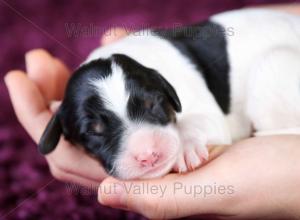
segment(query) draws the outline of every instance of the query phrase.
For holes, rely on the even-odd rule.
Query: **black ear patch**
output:
[[[181,112],[182,108],[181,103],[174,88],[172,86],[164,77],[155,70],[144,66],[139,63],[133,59],[125,55],[121,54],[114,54],[112,57],[117,64],[121,66],[124,71],[126,79],[126,86],[129,90],[139,84],[144,90],[149,91],[159,91],[163,92],[166,96],[168,100],[176,112]]]
[[[163,88],[165,92],[166,93],[169,100],[173,107],[176,112],[181,112],[182,110],[181,102],[180,101],[174,88],[170,85],[168,81],[164,79],[161,75],[157,73],[158,74],[156,74],[159,79],[159,82]]]
[[[58,114],[56,113],[51,119],[46,128],[42,136],[38,145],[38,146],[40,153],[44,154],[48,154],[49,153],[55,149],[59,141],[60,137],[62,133],[62,127],[59,118]]]
[[[226,114],[230,113],[230,69],[227,47],[227,42],[226,38],[234,33],[232,27],[224,27],[219,24],[209,20],[207,20],[199,23],[188,26],[166,29],[158,29],[154,30],[155,35],[169,41],[171,43],[187,58],[195,65],[206,82],[208,88],[215,98],[222,111]]]

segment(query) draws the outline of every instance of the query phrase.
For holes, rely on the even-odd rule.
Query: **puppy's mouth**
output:
[[[177,131],[172,124],[162,128],[161,127],[145,126],[135,131],[129,136],[124,144],[124,151],[120,151],[119,155],[117,155],[114,165],[115,169],[114,175],[118,178],[125,179],[147,179],[160,177],[169,173],[174,166],[178,157],[180,149],[180,140]]]
[[[165,161],[160,163],[161,164],[157,164],[149,169],[137,178],[142,179],[146,179],[159,177],[170,172],[174,165],[176,160],[176,157],[173,157]]]
[[[136,164],[133,166],[122,166],[120,165],[115,167],[117,168],[117,172],[110,173],[110,175],[112,175],[116,177],[117,178],[125,180],[140,179],[151,179],[160,177],[165,175],[169,173],[172,169],[177,159],[177,153],[176,155],[175,153],[170,156],[164,160],[158,163],[153,164],[153,166],[144,167]]]

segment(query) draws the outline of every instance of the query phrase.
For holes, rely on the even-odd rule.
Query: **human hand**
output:
[[[35,142],[38,143],[45,128],[53,114],[55,106],[57,107],[57,101],[52,106],[50,103],[55,100],[62,100],[66,84],[70,76],[70,71],[62,62],[45,51],[46,50],[38,49],[27,53],[25,57],[27,73],[19,70],[10,71],[5,77],[5,81],[16,114],[19,121]],[[68,182],[72,182],[87,186],[98,186],[102,179],[107,175],[104,170],[97,161],[89,156],[81,150],[73,146],[62,137],[59,143],[55,150],[46,156],[47,161],[51,172],[54,177],[60,180]],[[113,42],[126,35],[126,30],[117,28],[109,30],[100,41],[104,45]]]
[[[38,143],[43,131],[53,114],[49,105],[52,100],[62,100],[66,84],[70,76],[70,72],[66,66],[59,60],[43,50],[38,49],[30,51],[26,55],[26,64],[27,74],[19,70],[10,71],[5,77],[5,82],[8,89],[15,112],[19,121],[35,142]],[[103,169],[98,162],[93,159],[77,148],[73,146],[62,137],[57,147],[52,153],[46,155],[46,159],[49,165],[52,175],[59,180],[78,183],[85,185],[93,185],[98,184],[106,175]]]
[[[211,215],[219,217],[250,219],[264,218],[289,219],[300,219],[299,207],[300,203],[300,159],[300,140],[300,136],[280,136],[258,137],[249,139],[233,145],[218,157],[196,171],[185,174],[170,174],[162,178],[150,180],[120,181],[110,177],[103,181],[99,188],[98,198],[101,204],[133,211],[140,213],[149,218],[160,219],[176,218],[194,215]]]

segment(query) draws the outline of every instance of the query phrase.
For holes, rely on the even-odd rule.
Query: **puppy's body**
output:
[[[184,114],[190,111],[207,114],[208,113],[225,116],[226,124],[230,129],[230,139],[225,138],[225,143],[231,139],[236,140],[250,136],[252,131],[252,124],[256,130],[270,130],[284,128],[296,127],[300,125],[299,115],[300,109],[299,76],[300,40],[300,18],[283,13],[266,10],[251,9],[228,12],[211,17],[210,21],[221,25],[223,30],[214,29],[215,33],[210,32],[208,37],[212,39],[224,31],[226,42],[226,51],[217,55],[215,60],[209,60],[208,65],[214,66],[218,62],[229,62],[228,77],[230,92],[229,111],[222,114],[220,107],[216,102],[204,79],[204,75],[193,61],[179,50],[174,45],[157,34],[143,31],[114,44],[95,50],[89,57],[86,62],[101,57],[108,57],[114,53],[122,53],[128,55],[144,65],[160,70],[161,74],[175,87],[184,109]],[[275,108],[283,108],[284,117],[275,117]],[[259,111],[265,111],[264,117],[258,118]],[[210,45],[213,51],[219,45]],[[233,33],[225,33],[230,27]],[[287,99],[292,101],[286,104]],[[199,40],[203,40],[200,35]],[[297,90],[290,91],[292,88]]]
[[[241,10],[219,14],[200,24],[173,30],[153,30],[137,32],[111,45],[95,49],[76,74],[82,78],[69,83],[65,99],[58,115],[66,137],[76,143],[83,145],[102,160],[108,171],[121,178],[148,178],[163,175],[173,168],[181,173],[198,167],[208,157],[207,144],[227,144],[250,136],[254,130],[262,134],[273,134],[277,130],[295,132],[300,125],[300,21],[298,17],[278,12],[263,10]],[[70,136],[70,130],[78,128],[72,121],[82,124],[79,116],[70,117],[74,115],[98,115],[90,109],[97,109],[110,115],[104,130],[100,122],[92,127],[101,133],[106,130],[110,134],[109,143],[104,141],[104,147],[96,141],[91,144],[90,136],[87,142],[76,130]],[[90,102],[89,110],[74,111],[75,106],[86,106],[86,98],[92,94],[102,99]],[[75,91],[85,93],[84,98],[73,99]],[[159,91],[159,97],[155,91]]]

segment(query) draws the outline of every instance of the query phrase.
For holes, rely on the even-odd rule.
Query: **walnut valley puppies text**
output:
[[[118,193],[118,188],[122,187],[127,194],[150,195],[154,195],[162,199],[167,194],[184,194],[190,196],[194,198],[201,197],[208,197],[214,195],[231,195],[235,193],[235,189],[233,185],[227,185],[215,183],[209,184],[199,184],[187,185],[181,182],[175,182],[171,185],[157,184],[151,184],[144,182],[138,184],[132,182],[127,184],[123,183],[111,183],[111,184],[99,187],[86,187],[73,184],[66,184],[66,190],[71,194],[79,196],[88,196],[97,195],[97,191],[103,194],[114,194]]]

